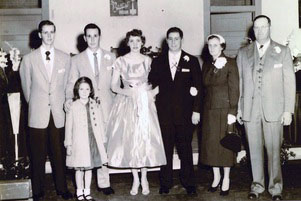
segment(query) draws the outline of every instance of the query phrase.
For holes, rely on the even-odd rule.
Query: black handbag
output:
[[[241,151],[241,146],[242,142],[240,134],[239,135],[236,129],[235,123],[234,123],[230,125],[227,125],[227,129],[225,137],[223,137],[220,141],[220,143],[223,147],[228,149],[234,152],[238,152]]]

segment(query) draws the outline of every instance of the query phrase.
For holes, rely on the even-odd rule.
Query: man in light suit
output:
[[[283,184],[280,160],[280,153],[283,135],[283,126],[291,123],[294,110],[296,89],[295,88],[295,78],[291,56],[289,48],[279,44],[270,39],[270,32],[271,22],[270,18],[264,15],[260,15],[255,18],[253,22],[253,28],[256,39],[253,43],[239,50],[237,60],[240,76],[240,95],[237,118],[240,123],[244,123],[246,131],[250,154],[253,179],[250,192],[248,196],[249,199],[257,199],[261,193],[265,191],[264,172],[264,145],[267,151],[269,180],[268,191],[272,196],[272,200],[281,200]]]
[[[176,146],[181,163],[180,178],[183,185],[188,195],[196,194],[194,175],[192,152],[192,144],[193,130],[200,120],[201,102],[202,92],[201,69],[197,58],[187,53],[181,49],[182,46],[183,34],[182,30],[177,27],[172,27],[167,31],[166,38],[169,50],[153,60],[149,77],[149,82],[155,87],[159,86],[159,93],[156,97],[156,104],[162,135],[165,151],[167,161],[167,165],[161,167],[160,172],[160,185],[159,194],[168,194],[173,184],[173,162],[174,145]]]
[[[107,122],[112,105],[114,95],[110,88],[112,73],[112,66],[115,59],[115,55],[101,48],[100,47],[100,42],[101,32],[100,28],[96,25],[91,23],[85,26],[84,31],[84,39],[89,47],[86,50],[76,56],[72,57],[71,62],[71,67],[66,90],[66,98],[65,109],[68,113],[69,108],[72,103],[73,92],[73,88],[75,83],[79,77],[85,76],[91,79],[94,89],[95,94],[95,98],[100,101],[101,107],[103,112],[105,123]],[[109,175],[109,171],[106,166],[102,166],[102,168],[97,169],[98,190],[103,192],[106,195],[113,194],[114,190],[110,186]]]
[[[67,82],[67,77],[70,66],[70,57],[65,53],[53,47],[54,42],[56,27],[51,21],[46,20],[39,23],[39,36],[42,40],[42,45],[36,50],[24,56],[21,64],[20,71],[21,83],[24,96],[28,104],[28,123],[30,136],[29,137],[31,162],[33,198],[37,200],[44,196],[45,174],[45,167],[46,157],[49,149],[49,156],[53,170],[57,194],[62,196],[66,200],[72,198],[72,194],[67,189],[65,170],[65,152],[63,144],[64,140],[64,130],[65,114],[63,109],[65,98],[65,90]]]

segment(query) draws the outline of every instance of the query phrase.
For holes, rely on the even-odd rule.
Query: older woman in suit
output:
[[[221,35],[213,34],[208,36],[207,40],[209,53],[207,57],[204,58],[203,71],[203,84],[205,93],[204,94],[204,102],[202,134],[201,159],[202,163],[213,167],[213,171],[214,179],[208,190],[209,192],[213,192],[217,191],[218,187],[221,186],[220,196],[224,196],[229,194],[230,182],[230,167],[234,165],[235,159],[235,153],[221,146],[220,141],[225,135],[229,124],[233,124],[236,120],[235,116],[237,112],[237,107],[239,95],[239,78],[238,69],[235,60],[225,56],[223,52],[226,46],[225,40]],[[220,167],[223,167],[224,173],[223,179],[221,180]]]

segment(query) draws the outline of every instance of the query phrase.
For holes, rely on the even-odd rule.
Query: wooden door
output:
[[[226,42],[226,49],[224,52],[227,56],[234,57],[236,56],[239,48],[247,44],[247,40],[249,29],[251,28],[252,24],[252,12],[247,12],[245,13],[237,13],[215,14],[211,14],[211,21],[210,32],[212,33],[216,33],[221,35],[225,38]]]

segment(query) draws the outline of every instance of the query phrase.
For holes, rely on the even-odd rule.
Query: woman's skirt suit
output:
[[[230,114],[236,116],[239,96],[239,77],[237,65],[235,60],[224,56],[228,61],[222,69],[218,69],[210,62],[204,62],[202,70],[204,92],[204,103],[202,123],[202,127],[201,158],[201,162],[207,165],[216,167],[220,166],[225,167],[230,167],[234,165],[236,157],[235,158],[235,153],[221,146],[220,141],[226,134],[227,128],[227,115]]]

